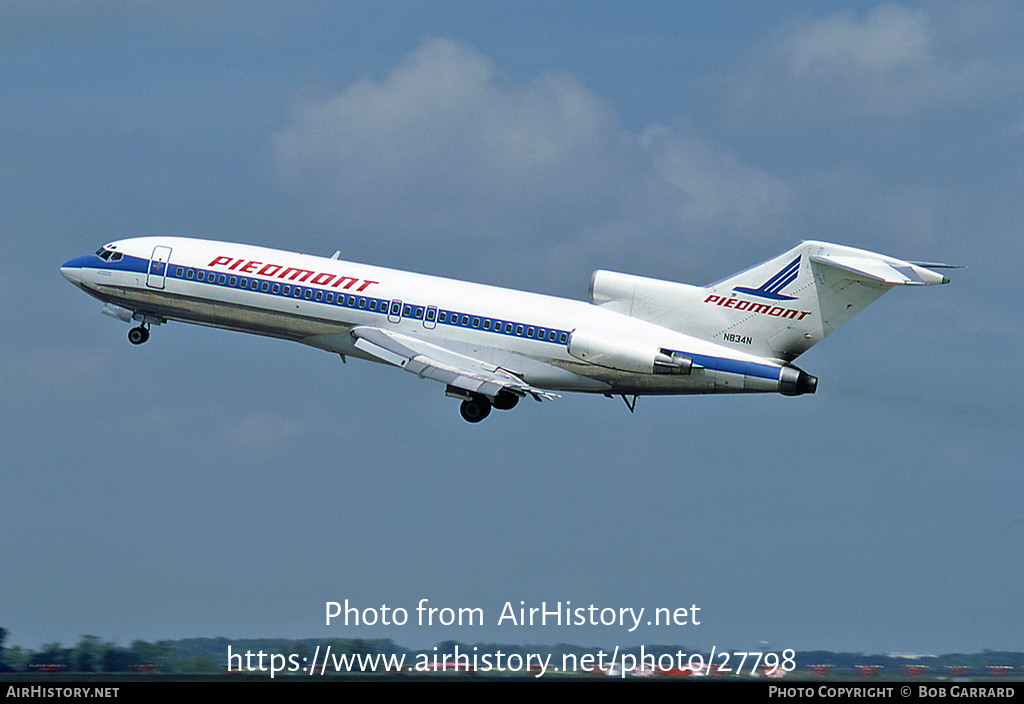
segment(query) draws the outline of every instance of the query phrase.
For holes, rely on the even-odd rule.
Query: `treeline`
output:
[[[169,641],[156,642],[134,641],[128,648],[104,640],[92,635],[84,635],[76,645],[68,648],[56,642],[43,645],[39,650],[0,646],[0,672],[19,673],[38,671],[53,671],[83,673],[139,672],[150,669],[162,672],[183,673],[223,672],[224,668],[211,653],[203,653],[188,657],[181,657],[175,644]]]
[[[75,646],[66,647],[57,642],[45,644],[38,650],[4,646],[7,630],[0,627],[0,673],[19,673],[48,671],[74,673],[125,673],[149,671],[178,674],[216,674],[225,672],[229,644],[234,652],[254,652],[293,654],[311,657],[317,645],[331,646],[333,652],[340,654],[405,652],[390,641],[336,640],[247,639],[201,638],[152,642],[137,640],[127,647],[104,641],[95,635],[84,635]]]
[[[439,643],[437,647],[420,651],[403,648],[390,640],[340,639],[250,639],[198,638],[152,642],[136,640],[127,647],[89,635],[83,635],[76,645],[69,647],[56,643],[45,644],[38,650],[4,646],[8,632],[0,627],[0,673],[21,673],[43,671],[74,673],[126,673],[151,671],[174,674],[220,674],[226,671],[229,645],[233,654],[256,653],[294,655],[302,662],[311,661],[318,646],[322,656],[328,646],[333,654],[407,655],[410,660],[422,651],[431,657],[454,652],[456,646],[464,653],[493,653],[500,649],[507,654],[550,653],[558,663],[567,652],[578,657],[598,649],[565,644],[549,646],[501,644],[465,644],[454,641]],[[832,677],[861,676],[865,667],[877,666],[881,676],[900,676],[909,672],[908,667],[924,667],[919,676],[930,677],[948,676],[952,668],[963,669],[958,673],[973,676],[990,676],[1002,672],[1014,679],[1024,678],[1024,653],[984,650],[980,653],[918,656],[870,655],[859,653],[828,651],[806,651],[795,654],[796,670],[806,675],[826,664]],[[646,646],[646,652],[658,655],[679,650],[678,646]],[[624,648],[621,652],[635,654],[636,648]],[[685,652],[701,652],[691,648]]]

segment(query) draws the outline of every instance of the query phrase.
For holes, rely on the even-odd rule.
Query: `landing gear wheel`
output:
[[[480,397],[469,400],[464,400],[461,405],[460,410],[462,417],[467,421],[471,423],[476,423],[481,421],[489,415],[491,408],[491,404],[486,398]]]
[[[519,396],[507,390],[501,390],[494,398],[493,403],[493,407],[499,410],[510,410],[516,406],[519,400]]]
[[[146,342],[149,338],[149,331],[144,327],[138,326],[129,330],[128,337],[129,342],[134,345],[140,345]]]

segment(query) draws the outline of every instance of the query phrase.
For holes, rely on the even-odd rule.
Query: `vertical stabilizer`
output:
[[[595,303],[678,331],[761,356],[789,362],[818,342],[891,288],[900,285],[926,285],[946,283],[948,279],[926,267],[868,251],[823,242],[807,241],[776,257],[704,288],[608,272],[595,272],[590,291]]]
[[[947,278],[924,267],[876,253],[828,243],[808,241],[780,256],[706,288],[702,305],[714,307],[709,313],[716,329],[706,328],[712,339],[746,348],[756,353],[786,361],[794,359],[840,326],[894,286],[939,284],[949,282]]]

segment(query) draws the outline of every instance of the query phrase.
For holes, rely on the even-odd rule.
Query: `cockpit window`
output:
[[[109,246],[105,246],[98,249],[95,253],[97,256],[105,261],[118,261],[122,258],[122,254]]]

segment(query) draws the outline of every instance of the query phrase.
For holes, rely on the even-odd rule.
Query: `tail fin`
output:
[[[895,285],[947,284],[948,278],[923,266],[859,249],[809,240],[777,257],[704,288],[606,272],[596,272],[590,288],[594,302],[672,329],[751,353],[790,362]]]

